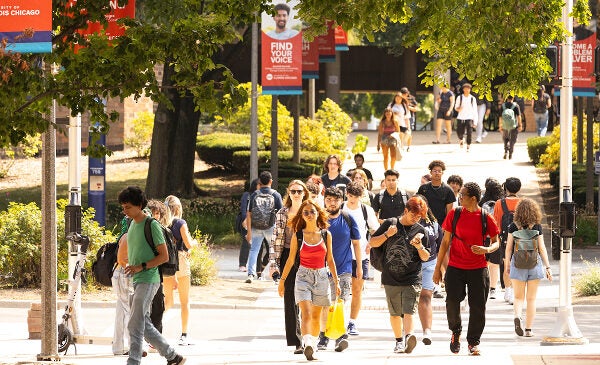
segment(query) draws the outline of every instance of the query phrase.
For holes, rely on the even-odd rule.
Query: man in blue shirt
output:
[[[346,303],[350,297],[352,289],[352,249],[354,249],[357,262],[362,262],[362,253],[360,249],[360,232],[358,226],[353,218],[346,213],[341,211],[341,207],[343,200],[343,192],[338,188],[333,186],[326,189],[325,194],[325,207],[329,215],[329,228],[332,238],[332,250],[341,291],[340,298]],[[327,317],[327,311],[322,311],[320,340],[317,346],[318,350],[323,350],[327,348],[329,340],[324,333]],[[336,339],[335,351],[340,352],[348,347],[347,334]],[[357,264],[356,273],[357,277],[362,277],[362,267]],[[335,296],[336,291],[336,287],[330,277],[332,292]]]

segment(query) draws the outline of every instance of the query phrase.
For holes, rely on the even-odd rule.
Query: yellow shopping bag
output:
[[[344,320],[344,302],[342,299],[338,299],[333,305],[329,307],[327,319],[325,332],[325,336],[329,338],[336,339],[340,337],[346,333],[346,330]]]

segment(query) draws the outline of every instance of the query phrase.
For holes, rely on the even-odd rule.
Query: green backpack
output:
[[[514,110],[517,104],[513,102],[511,106],[507,108],[505,104],[502,105],[502,116],[501,114],[502,129],[508,131],[515,129],[517,126],[517,118]]]
[[[540,235],[539,231],[523,228],[512,233],[514,246],[513,251],[514,264],[516,268],[523,269],[532,269],[538,264],[539,241]]]

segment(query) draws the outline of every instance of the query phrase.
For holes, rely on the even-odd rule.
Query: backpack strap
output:
[[[501,203],[503,211],[502,214],[503,214],[510,211],[508,208],[506,201],[506,200],[504,197],[502,200],[501,198]]]
[[[151,248],[155,256],[158,256],[158,252],[155,246],[154,241],[152,236],[151,227],[152,221],[156,220],[152,217],[147,217],[145,223],[144,228],[144,232],[146,241]]]
[[[484,209],[480,209],[481,213],[482,235],[483,245],[485,245],[485,241],[487,234],[487,213]]]
[[[341,214],[343,218],[346,222],[350,229],[352,229],[352,220],[348,213],[344,211],[340,210],[340,214]]]
[[[460,239],[461,238],[456,235],[456,229],[457,223],[461,213],[462,209],[462,207],[460,206],[455,208],[454,217],[453,216],[452,227],[451,238],[450,245],[452,241],[452,240],[455,236]]]

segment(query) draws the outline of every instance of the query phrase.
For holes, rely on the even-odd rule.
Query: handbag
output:
[[[400,147],[401,145],[401,140],[400,135],[398,132],[394,132],[390,134],[390,138],[392,138],[396,140],[396,142],[394,146],[395,150],[396,161],[401,161],[403,156],[402,157],[402,152]]]
[[[327,318],[325,333],[325,337],[336,339],[346,334],[346,329],[344,321],[344,301],[341,299],[337,299],[334,304],[329,307]]]

